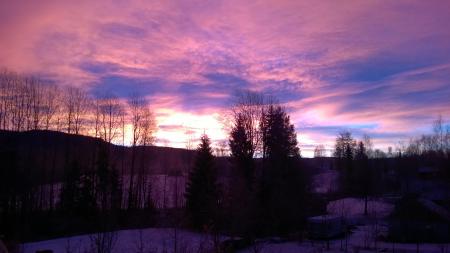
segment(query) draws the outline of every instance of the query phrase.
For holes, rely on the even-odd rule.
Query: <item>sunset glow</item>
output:
[[[430,131],[432,122],[440,115],[445,119],[450,119],[450,1],[232,1],[44,1],[0,1],[0,66],[13,71],[32,75],[65,86],[72,85],[86,88],[92,95],[103,89],[125,99],[135,92],[147,97],[158,124],[157,144],[184,148],[189,137],[207,133],[214,142],[228,139],[224,117],[232,102],[234,94],[239,90],[252,90],[275,96],[286,107],[297,130],[303,156],[311,156],[315,145],[322,144],[331,149],[338,131],[349,130],[359,139],[364,133],[370,135],[378,147],[385,149],[420,133]]]

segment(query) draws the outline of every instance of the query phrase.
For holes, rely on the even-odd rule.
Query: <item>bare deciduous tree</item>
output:
[[[189,150],[194,150],[196,146],[195,132],[194,131],[190,129],[186,129],[185,131],[186,137],[187,135],[186,139],[185,148]]]
[[[215,155],[219,157],[223,157],[227,155],[229,151],[228,148],[228,144],[226,140],[219,140],[221,141],[217,141],[216,146],[214,150],[215,150]]]
[[[141,119],[139,128],[140,127],[141,128],[140,133],[139,141],[140,145],[145,146],[151,145],[154,143],[155,139],[154,135],[157,128],[156,127],[156,123],[155,118],[152,112],[147,106],[143,106],[141,109],[142,118]]]
[[[362,141],[366,150],[366,155],[370,158],[374,156],[374,152],[373,148],[374,146],[372,140],[370,136],[366,134],[363,135],[363,139]]]
[[[316,146],[314,150],[314,157],[318,158],[321,157],[325,157],[326,155],[326,153],[324,145],[319,144],[321,145]]]
[[[134,181],[136,166],[137,146],[140,145],[146,146],[152,144],[154,140],[153,136],[156,129],[156,125],[153,114],[148,107],[147,99],[134,94],[128,102],[130,117],[131,130],[132,134],[132,154],[130,172],[129,179],[128,208],[132,208],[136,207],[138,199],[135,198],[141,195],[142,186],[145,182],[143,173],[145,168],[140,168],[138,176],[139,186],[134,189]]]
[[[262,121],[263,116],[268,106],[273,103],[273,99],[262,94],[248,91],[244,91],[237,94],[235,103],[231,110],[231,114],[233,125],[237,119],[244,120],[245,131],[251,142],[252,150],[253,155],[260,155],[264,156],[262,144],[262,134],[260,130],[260,125]]]
[[[83,120],[84,120],[88,110],[88,97],[86,93],[80,88],[76,87],[68,87],[65,94],[66,94],[64,106],[64,111],[67,133],[80,134],[82,129],[83,124]]]
[[[90,235],[90,240],[91,252],[100,253],[108,253],[113,252],[113,250],[117,241],[117,232],[113,231],[110,232],[96,233],[91,236]]]
[[[93,114],[94,134],[95,137],[99,137],[107,142],[111,143],[118,140],[123,134],[123,127],[125,118],[123,116],[125,112],[124,106],[120,100],[114,95],[110,94],[106,94],[99,98],[98,98],[93,101],[91,110]]]
[[[55,115],[59,113],[60,105],[59,101],[58,100],[58,96],[60,95],[60,91],[58,87],[58,86],[51,84],[44,86],[44,91],[45,95],[43,98],[42,112],[43,114],[43,122],[44,126],[42,127],[46,130],[50,129]]]

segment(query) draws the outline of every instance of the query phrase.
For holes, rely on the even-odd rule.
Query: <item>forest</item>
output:
[[[219,150],[205,133],[200,137],[196,149],[177,149],[154,147],[157,125],[150,101],[137,94],[130,94],[125,100],[109,92],[93,95],[85,89],[72,86],[64,87],[35,78],[4,70],[0,75],[0,233],[11,247],[20,243],[97,232],[96,252],[110,252],[112,245],[112,232],[123,229],[157,227],[171,227],[176,238],[178,229],[186,229],[212,235],[215,239],[222,235],[240,239],[216,244],[214,253],[251,246],[258,238],[275,237],[303,240],[308,237],[308,217],[327,214],[327,202],[348,197],[361,198],[364,203],[364,215],[369,216],[371,199],[393,195],[402,196],[391,217],[394,222],[409,220],[404,210],[410,208],[417,193],[413,182],[417,177],[416,172],[429,175],[444,182],[444,192],[450,181],[450,127],[441,116],[432,125],[432,133],[420,136],[384,152],[374,147],[370,136],[365,135],[358,141],[349,130],[338,134],[330,157],[323,144],[315,147],[314,158],[302,158],[296,128],[291,121],[288,109],[274,97],[248,91],[240,91],[226,116],[230,123],[227,145]],[[151,177],[157,174],[169,175],[178,180],[171,187],[173,205],[166,205],[166,177],[164,177],[163,205],[155,200],[155,192],[160,191]],[[322,171],[337,172],[336,190],[324,193],[314,192],[313,178]],[[392,241],[401,241],[393,229],[387,238]],[[448,208],[450,204],[445,198],[438,201],[440,205]],[[449,239],[434,237],[429,240],[445,241]],[[128,144],[125,137],[128,130],[131,136]],[[165,157],[168,162],[158,165]],[[407,237],[407,241],[419,241]]]

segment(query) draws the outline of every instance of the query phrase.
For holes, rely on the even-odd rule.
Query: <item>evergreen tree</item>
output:
[[[62,190],[60,196],[60,208],[64,211],[69,212],[76,209],[78,199],[80,195],[81,187],[81,171],[77,162],[73,161],[66,173],[65,179]]]
[[[340,133],[336,140],[334,155],[337,160],[339,169],[345,169],[345,167],[349,167],[352,162],[355,153],[356,145],[357,145],[350,132],[346,131]]]
[[[214,166],[214,159],[210,145],[210,140],[206,135],[202,135],[200,144],[197,149],[197,153],[194,167],[189,176],[189,181],[186,190],[186,211],[191,224],[194,228],[199,229],[215,224],[218,210],[218,189],[216,181],[216,174]]]
[[[359,142],[356,151],[355,157],[356,169],[355,174],[352,179],[351,185],[353,186],[356,193],[361,196],[365,198],[365,203],[364,214],[367,215],[368,213],[367,207],[369,194],[373,194],[374,190],[373,177],[375,176],[373,172],[370,168],[369,161],[366,148],[363,142]]]
[[[106,148],[99,144],[100,146],[97,158],[96,184],[96,195],[100,202],[100,206],[102,211],[108,210],[109,191],[110,181],[110,171],[107,151]]]
[[[99,153],[97,157],[96,184],[96,195],[100,202],[100,205],[103,211],[120,207],[120,192],[121,184],[119,180],[118,172],[115,168],[110,165],[108,148],[105,144],[100,144]]]
[[[289,160],[288,158],[299,157],[300,153],[297,143],[296,134],[294,126],[290,122],[290,118],[282,107],[271,105],[263,118],[261,130],[263,133],[264,152],[269,161],[273,163],[281,162]]]
[[[86,217],[91,215],[96,209],[96,203],[94,193],[94,185],[91,175],[83,174],[81,170],[77,161],[73,161],[66,175],[66,178],[60,196],[60,208],[65,212],[70,215],[78,215]]]
[[[86,173],[82,175],[81,180],[81,184],[79,194],[77,197],[76,208],[78,214],[87,219],[93,218],[95,216],[97,209],[97,202],[95,197],[94,182],[92,175]]]
[[[224,207],[228,216],[229,221],[228,223],[233,233],[247,236],[251,229],[254,218],[254,210],[252,210],[254,206],[254,176],[255,166],[253,156],[254,150],[248,127],[248,118],[241,113],[235,114],[234,125],[230,133],[229,144],[233,163],[232,170],[232,186],[229,190],[229,194],[224,202]]]
[[[270,106],[267,112],[264,116],[262,124],[263,140],[265,157],[260,195],[261,204],[260,223],[265,227],[261,228],[267,233],[272,233],[283,234],[299,228],[303,221],[305,208],[304,203],[306,186],[305,179],[300,167],[300,152],[297,146],[297,139],[294,125],[290,124],[290,119],[286,112],[279,106]]]
[[[340,171],[340,181],[341,189],[345,192],[350,193],[355,189],[352,189],[353,185],[354,169],[353,171],[354,160],[356,149],[357,143],[353,138],[350,132],[346,131],[340,133],[336,140],[334,155],[337,163],[337,167]]]
[[[245,179],[248,188],[251,188],[253,179],[254,167],[253,161],[253,157],[254,149],[253,151],[252,141],[246,129],[245,124],[245,118],[242,114],[238,114],[235,120],[235,124],[232,129],[230,135],[229,143],[231,155],[234,159],[234,163],[235,167],[241,175],[236,175],[239,176],[243,175]]]

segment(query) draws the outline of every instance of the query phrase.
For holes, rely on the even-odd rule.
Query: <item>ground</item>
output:
[[[91,250],[96,248],[96,242],[102,239],[106,241],[112,240],[112,253],[127,252],[154,253],[159,252],[174,252],[175,242],[179,251],[187,252],[199,252],[199,249],[209,250],[213,245],[214,237],[210,235],[196,233],[184,230],[169,228],[146,228],[148,229],[125,230],[117,231],[113,233],[84,235],[62,238],[51,240],[23,244],[22,249],[24,253],[34,253],[38,250],[44,250],[49,249],[56,253],[61,253],[65,252],[78,253],[91,252]],[[223,237],[218,239],[223,241]]]
[[[392,211],[393,206],[381,199],[373,199],[368,202],[369,217],[364,216],[364,200],[355,198],[347,198],[330,202],[327,207],[328,213],[339,214],[344,210],[346,219],[356,222],[354,228],[347,238],[339,238],[328,241],[312,241],[308,240],[300,242],[294,241],[284,241],[274,238],[261,239],[254,245],[239,252],[242,253],[262,253],[335,252],[342,252],[347,248],[347,252],[392,252],[413,253],[417,252],[434,253],[450,253],[450,244],[403,244],[384,242],[379,239],[375,240],[375,235],[382,236],[386,234],[387,228],[384,218]],[[227,237],[216,238],[207,234],[194,233],[190,231],[170,228],[148,228],[140,230],[122,230],[111,234],[101,235],[84,235],[23,244],[23,253],[34,253],[38,250],[50,249],[57,253],[69,252],[74,253],[81,253],[88,252],[95,246],[95,242],[101,239],[113,239],[112,253],[127,252],[152,253],[171,253],[177,247],[177,252],[190,253],[196,253],[209,252],[214,243],[214,239],[223,240]]]
[[[265,239],[258,241],[255,245],[241,251],[239,253],[264,253],[333,252],[342,252],[347,248],[348,252],[392,252],[413,253],[417,252],[417,244],[394,244],[387,242],[378,242],[375,244],[371,237],[374,228],[371,226],[357,226],[353,232],[347,239],[347,244],[345,238],[330,240],[328,250],[326,241],[307,241],[299,242],[291,241],[283,242],[272,239]],[[150,228],[141,230],[123,230],[115,233],[116,240],[112,252],[116,253],[123,252],[132,252],[153,253],[162,252],[169,253],[174,252],[174,229],[166,228]],[[71,252],[76,253],[80,253],[89,252],[92,246],[93,241],[97,235],[84,235],[80,236],[23,244],[23,253],[34,253],[38,250],[50,249],[57,253]],[[178,230],[178,237],[177,244],[178,252],[190,253],[207,252],[212,247],[214,238],[208,235],[195,233],[184,230]],[[450,252],[450,244],[419,244],[419,252],[432,253],[445,253]],[[226,239],[223,236],[221,240]]]

